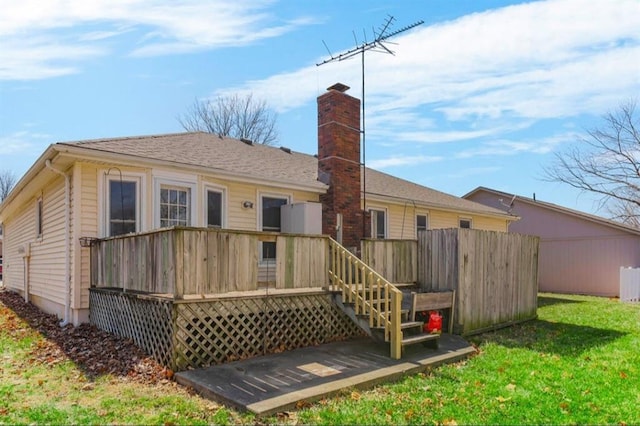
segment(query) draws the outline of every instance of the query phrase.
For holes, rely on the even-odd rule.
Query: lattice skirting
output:
[[[330,294],[306,294],[191,301],[174,301],[103,289],[91,289],[90,321],[100,328],[122,337],[132,338],[134,342],[161,363],[177,371],[205,366],[339,340],[347,339],[362,335],[362,331],[332,302]]]
[[[136,345],[163,365],[170,367],[174,367],[173,342],[173,315],[174,307],[172,301],[166,299],[141,297],[135,294],[123,293],[118,290],[90,289],[90,322],[98,327],[119,337],[132,339]]]

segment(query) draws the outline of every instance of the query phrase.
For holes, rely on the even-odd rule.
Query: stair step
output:
[[[410,322],[405,322],[401,323],[401,329],[407,329],[417,327],[419,327],[421,330],[424,324],[424,323],[420,321],[408,321]]]
[[[436,334],[425,333],[413,336],[412,336],[405,338],[401,341],[403,346],[415,344],[429,341],[438,339],[440,336],[440,334]]]
[[[412,328],[418,327],[421,329],[424,323],[419,321],[415,321],[411,322],[402,322],[401,325],[401,329],[404,330]],[[384,327],[374,327],[371,329],[382,331],[384,330]]]
[[[404,318],[408,317],[409,311],[408,309],[401,309],[400,314],[401,312],[401,317],[405,317]],[[368,314],[358,314],[356,315],[362,318],[368,318]]]
[[[415,283],[410,282],[408,283],[392,283],[392,285],[400,289],[407,288],[415,287],[419,286]]]

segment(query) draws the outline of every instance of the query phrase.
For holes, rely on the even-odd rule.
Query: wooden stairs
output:
[[[438,342],[439,334],[427,333],[423,331],[424,322],[412,320],[412,314],[410,305],[411,293],[417,290],[417,285],[414,283],[391,284],[402,291],[403,295],[400,313],[401,317],[400,330],[402,331],[401,348],[411,345],[420,344],[424,344],[435,349],[438,347]],[[380,342],[385,342],[385,328],[382,326],[376,326],[370,327],[367,314],[356,314],[355,309],[355,304],[352,302],[346,302],[342,300],[341,291],[334,289],[333,294],[334,300],[341,309],[353,320],[359,325],[362,330],[374,340]],[[373,304],[377,304],[380,300],[373,299]],[[389,309],[388,303],[385,309]]]
[[[400,359],[405,346],[422,343],[437,347],[439,334],[423,333],[423,322],[415,321],[411,308],[411,300],[408,296],[415,288],[415,284],[392,284],[349,251],[331,238],[329,242],[330,257],[328,270],[331,288],[336,304],[372,338],[389,344],[391,358]]]

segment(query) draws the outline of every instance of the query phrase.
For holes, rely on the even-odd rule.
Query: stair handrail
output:
[[[384,328],[385,341],[390,343],[391,358],[400,359],[401,355],[403,334],[401,327],[401,312],[402,292],[396,287],[334,239],[329,238],[329,245],[330,253],[328,265],[329,278],[334,288],[341,292],[343,302],[352,303],[356,314],[368,317],[370,327],[379,327]]]

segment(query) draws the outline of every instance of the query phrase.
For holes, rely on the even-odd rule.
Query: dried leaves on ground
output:
[[[143,383],[156,383],[171,378],[173,373],[159,364],[139,348],[129,339],[118,338],[89,324],[82,324],[76,327],[70,324],[61,327],[59,319],[54,315],[46,314],[30,303],[26,303],[20,295],[14,292],[0,290],[0,309],[8,309],[39,333],[45,338],[32,347],[34,358],[49,365],[54,365],[70,359],[91,378],[106,374],[110,374],[128,380]],[[9,320],[5,325],[5,332],[20,335],[24,330],[24,323],[9,314]]]

